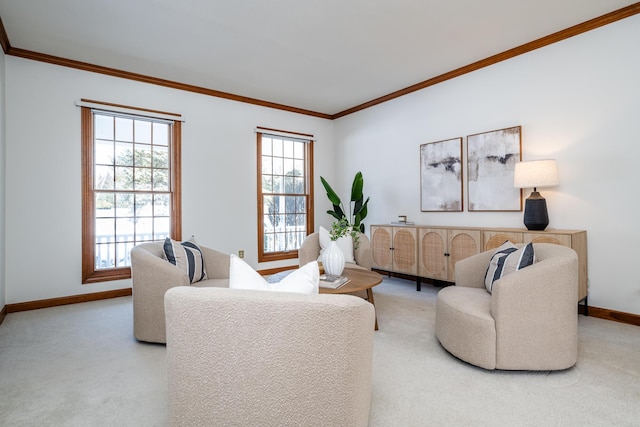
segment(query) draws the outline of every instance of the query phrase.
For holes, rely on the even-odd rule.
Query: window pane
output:
[[[165,217],[163,216],[169,217],[171,212],[170,207],[170,194],[155,194],[154,197],[154,216],[157,217]]]
[[[276,193],[283,192],[284,190],[284,177],[280,176],[274,176],[273,179],[273,192]]]
[[[136,194],[135,199],[135,213],[137,217],[153,217],[153,207],[152,203],[153,197],[151,194]]]
[[[272,174],[273,172],[272,164],[273,160],[272,157],[268,156],[263,156],[262,159],[262,173],[265,174]]]
[[[135,216],[134,211],[134,195],[131,193],[115,194],[116,206],[115,212],[117,217],[123,217],[132,218]]]
[[[299,159],[304,159],[304,153],[305,143],[297,141],[295,142],[294,143],[294,158]]]
[[[134,187],[136,191],[148,191],[152,190],[152,182],[151,169],[145,168],[136,168],[136,171]]]
[[[121,166],[133,166],[133,145],[130,143],[124,143],[120,142],[115,144],[116,156],[115,160],[115,164]]]
[[[115,120],[115,132],[116,140],[120,141],[133,142],[133,120],[128,118],[116,117]]]
[[[263,136],[262,141],[262,154],[265,155],[270,156],[272,153],[272,146],[271,139]]]
[[[280,157],[274,157],[273,160],[273,166],[272,173],[278,175],[283,175],[283,159]]]
[[[296,212],[301,213],[306,213],[306,197],[302,196],[298,196],[297,198],[296,196]]]
[[[95,220],[95,233],[96,243],[107,243],[115,241],[115,218],[101,218]]]
[[[169,182],[168,175],[168,170],[164,169],[165,170],[159,170],[155,169],[157,170],[153,170],[153,191],[168,191],[169,189],[168,180]]]
[[[114,194],[110,193],[95,193],[95,201],[96,217],[113,217],[115,214],[114,209],[115,205]]]
[[[116,230],[117,240],[120,242],[125,242],[134,241],[134,232],[135,234],[134,222],[132,218],[116,218]],[[140,224],[137,225],[139,228]]]
[[[304,161],[302,160],[295,160],[293,169],[295,177],[296,176],[301,176],[301,178],[304,174]]]
[[[116,245],[116,261],[115,268],[130,266],[131,264],[130,258],[130,254],[131,248],[136,244],[132,241],[130,242],[120,243]]]
[[[151,145],[137,144],[135,146],[135,159],[134,163],[136,167],[151,167],[152,163],[151,160]]]
[[[95,166],[94,171],[95,175],[94,180],[94,189],[99,190],[114,190],[114,168],[110,166]]]
[[[168,147],[163,147],[153,146],[153,168],[163,168],[167,169],[169,166],[169,160],[168,162],[169,156]]]
[[[294,167],[294,163],[292,159],[286,157],[283,161],[283,167],[284,175],[288,175],[292,176],[294,175],[293,171]]]
[[[99,243],[96,244],[95,259],[95,269],[106,269],[115,267],[115,243]]]
[[[273,192],[273,178],[270,176],[263,176],[262,183],[263,181],[262,190],[262,191],[266,193],[270,193]]]
[[[104,165],[114,165],[114,145],[112,141],[96,140],[94,153],[95,159],[94,157],[95,164]]]
[[[293,145],[293,141],[291,140],[286,140],[284,141],[283,142],[283,157],[288,158],[293,158],[294,152]]]
[[[153,240],[157,240],[164,239],[170,235],[170,217],[162,218],[158,218],[157,216],[154,220],[154,231]]]
[[[116,175],[115,178],[115,190],[133,190],[133,167],[116,167],[115,170]]]
[[[283,251],[287,248],[286,247],[285,241],[286,242],[284,233],[276,233],[274,237],[275,237],[275,251]]]
[[[168,146],[169,143],[170,125],[163,123],[159,123],[153,122],[153,144],[157,145],[161,145]]]
[[[135,138],[135,142],[147,143],[151,143],[151,122],[142,120],[136,120],[134,126]]]
[[[272,139],[272,155],[275,157],[282,157],[283,153],[283,147],[282,143],[283,143],[281,139]]]
[[[137,241],[143,241],[152,240],[153,234],[153,226],[154,222],[153,218],[139,218],[136,223],[135,236]]]
[[[94,114],[94,134],[95,138],[99,139],[103,139],[114,140],[114,119],[112,116],[108,116],[96,114]]]

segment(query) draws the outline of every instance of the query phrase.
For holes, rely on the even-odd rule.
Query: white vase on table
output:
[[[331,241],[330,245],[326,249],[324,253],[323,261],[324,271],[328,274],[339,276],[341,275],[344,269],[345,262],[344,255],[341,250],[338,246],[336,241]]]

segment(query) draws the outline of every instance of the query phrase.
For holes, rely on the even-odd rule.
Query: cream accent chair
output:
[[[455,356],[469,363],[487,369],[516,370],[559,370],[568,368],[576,364],[578,351],[577,325],[578,275],[577,252],[567,247],[551,244],[533,244],[537,263],[495,281],[491,295],[485,288],[484,279],[490,259],[496,250],[484,252],[456,263],[455,269],[456,285],[444,288],[437,294],[436,311],[436,335],[443,347]]]
[[[345,268],[361,268],[371,270],[373,263],[371,248],[369,238],[364,234],[358,232],[358,247],[356,250],[354,241],[354,258],[357,263],[345,263]],[[299,249],[299,265],[304,266],[309,262],[318,260],[321,249],[319,236],[319,232],[314,232],[306,237]]]
[[[167,333],[168,416],[170,426],[367,426],[370,410],[374,312],[373,306],[360,298],[346,295],[304,294],[217,288],[178,287],[167,291],[165,298]]]
[[[131,251],[131,262],[134,326],[134,335],[137,340],[147,342],[166,343],[165,332],[164,295],[168,289],[178,286],[189,286],[189,279],[186,273],[170,263],[163,256],[163,242],[150,242],[137,245]],[[201,287],[228,287],[230,255],[215,250],[200,246],[204,257],[205,269],[207,273],[208,279],[193,284],[192,286]]]

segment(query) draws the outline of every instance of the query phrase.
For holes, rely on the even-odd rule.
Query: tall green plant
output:
[[[321,176],[321,181],[326,191],[328,198],[333,205],[333,209],[326,212],[335,218],[339,221],[346,217],[352,229],[364,233],[365,227],[363,221],[367,215],[367,205],[369,201],[369,197],[364,201],[363,188],[363,178],[361,172],[357,172],[354,178],[351,191],[351,199],[349,205],[349,216],[346,215],[341,199],[324,178]]]

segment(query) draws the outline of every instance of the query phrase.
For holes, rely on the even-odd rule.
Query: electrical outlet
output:
[[[239,258],[242,258],[240,259],[244,258],[244,250],[239,250],[238,253]]]

